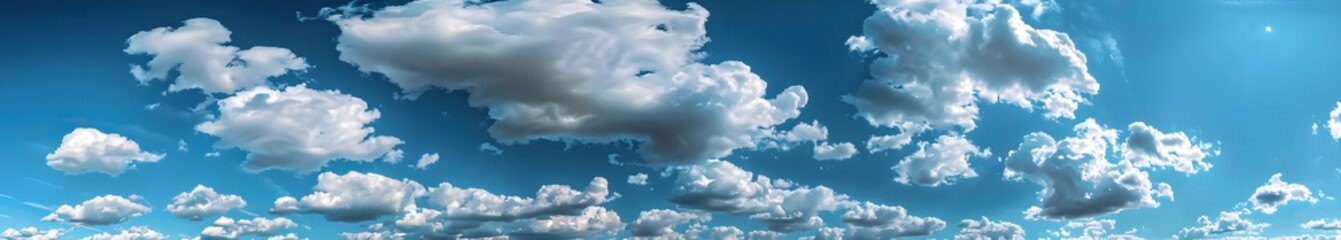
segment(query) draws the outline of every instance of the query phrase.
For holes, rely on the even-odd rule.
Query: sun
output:
[[[1269,25],[1268,24],[1265,28],[1265,32],[1269,32],[1267,33],[1273,32],[1273,30],[1271,26]]]

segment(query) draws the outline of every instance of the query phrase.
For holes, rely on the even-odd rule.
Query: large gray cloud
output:
[[[1005,102],[1029,109],[1040,108],[1048,118],[1072,118],[1077,107],[1086,101],[1086,96],[1098,93],[1099,83],[1088,73],[1085,56],[1065,33],[1035,28],[1024,22],[1016,9],[1008,4],[978,4],[959,1],[872,1],[879,10],[864,21],[862,35],[849,38],[848,45],[855,51],[876,51],[885,55],[873,62],[870,69],[873,78],[862,83],[857,92],[843,99],[859,108],[861,115],[874,126],[897,127],[905,131],[920,131],[926,127],[975,129],[979,102]]]
[[[381,116],[379,111],[368,107],[367,103],[358,98],[332,90],[326,91],[309,89],[304,84],[276,90],[263,86],[239,92],[234,96],[218,101],[220,115],[215,119],[197,125],[196,130],[220,138],[214,147],[218,149],[239,148],[248,152],[245,170],[260,171],[272,168],[300,172],[314,172],[325,166],[327,162],[336,159],[345,159],[359,161],[371,161],[386,155],[403,142],[396,137],[372,135],[376,129],[366,126]]]
[[[143,84],[153,80],[167,80],[170,71],[176,70],[179,74],[167,90],[173,92],[191,89],[199,89],[206,93],[229,93],[255,86],[265,85],[268,78],[283,75],[291,71],[300,71],[310,67],[303,58],[297,57],[289,49],[264,46],[257,46],[242,51],[238,47],[222,45],[231,41],[231,32],[218,21],[207,18],[195,18],[184,21],[181,27],[161,27],[136,33],[127,40],[128,47],[123,51],[129,54],[154,55],[146,65],[134,65],[131,70],[133,76]]]
[[[197,185],[192,191],[181,193],[173,198],[172,202],[167,206],[166,210],[174,216],[189,219],[195,221],[203,220],[203,218],[218,215],[233,209],[241,208],[246,206],[246,201],[237,195],[224,194],[220,194],[214,191],[214,189],[201,185]]]
[[[60,145],[55,151],[46,155],[47,165],[68,174],[80,174],[93,172],[102,173],[113,176],[118,176],[138,162],[150,163],[159,161],[165,154],[142,151],[138,143],[120,135],[112,133],[105,133],[93,128],[77,128],[64,136]]]
[[[1039,194],[1041,204],[1026,211],[1027,217],[1033,219],[1071,219],[1086,218],[1138,208],[1154,208],[1160,205],[1155,197],[1172,197],[1173,191],[1166,183],[1153,184],[1144,168],[1156,168],[1159,164],[1139,164],[1142,158],[1130,156],[1132,146],[1121,150],[1117,144],[1118,132],[1100,125],[1090,118],[1073,127],[1077,136],[1065,138],[1059,141],[1044,133],[1033,133],[1026,136],[1018,149],[1011,152],[1005,160],[1006,168],[1005,177],[1011,179],[1027,179],[1045,187]],[[1190,145],[1202,146],[1196,154],[1207,155],[1208,145],[1201,143],[1190,143]],[[1111,154],[1116,154],[1120,157],[1115,163],[1107,158]],[[1144,124],[1139,122],[1131,124],[1131,129],[1136,129]],[[1144,133],[1135,130],[1132,136],[1139,137]],[[1191,175],[1196,171],[1183,171]],[[1145,133],[1159,131],[1151,129]],[[1129,138],[1126,142],[1135,142]]]
[[[74,206],[66,205],[61,205],[52,213],[42,218],[43,221],[63,221],[87,225],[108,225],[122,223],[134,217],[138,217],[151,211],[150,207],[134,202],[142,199],[137,195],[132,195],[128,198],[116,195],[106,195],[102,196],[98,196]]]
[[[1274,214],[1279,206],[1285,205],[1292,201],[1301,201],[1306,202],[1315,203],[1319,200],[1314,197],[1310,189],[1306,185],[1285,182],[1281,179],[1283,174],[1276,173],[1263,185],[1257,188],[1248,200],[1252,205],[1253,209],[1266,214]]]
[[[478,2],[462,0],[423,0],[376,10],[345,8],[325,12],[341,31],[337,46],[342,60],[356,65],[361,71],[383,74],[410,99],[433,89],[468,92],[470,106],[486,108],[494,122],[488,130],[492,137],[503,143],[523,143],[533,140],[548,140],[605,143],[628,141],[641,142],[639,153],[652,163],[684,163],[724,157],[736,149],[753,147],[759,139],[770,134],[775,126],[796,117],[809,98],[801,86],[788,87],[771,99],[763,98],[769,86],[744,63],[732,61],[715,64],[701,63],[699,48],[707,41],[705,25],[709,12],[695,3],[683,11],[670,10],[653,0],[527,0]]]

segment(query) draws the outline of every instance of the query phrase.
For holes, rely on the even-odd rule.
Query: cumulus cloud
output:
[[[80,224],[89,225],[108,225],[122,223],[133,217],[138,217],[151,211],[150,207],[134,202],[142,199],[137,195],[132,195],[128,198],[116,195],[105,195],[103,196],[98,196],[74,206],[66,205],[62,205],[53,212],[42,219],[44,221],[63,221]]]
[[[816,215],[821,211],[832,211],[844,206],[852,204],[845,195],[836,194],[826,186],[808,187],[796,186],[791,182],[783,180],[773,180],[765,176],[746,171],[728,162],[717,160],[711,160],[698,165],[684,166],[676,168],[676,190],[670,201],[686,208],[706,211],[748,215],[766,225],[770,230],[788,232],[812,230],[823,226],[823,221]]]
[[[601,207],[591,207],[584,210],[578,215],[556,215],[549,218],[538,218],[523,220],[515,223],[511,223],[507,235],[519,239],[583,239],[612,238],[625,228],[625,224],[621,222],[620,217],[614,212]]]
[[[297,199],[289,196],[283,196],[275,200],[273,206],[269,211],[270,213],[280,215],[302,212]]]
[[[775,126],[796,117],[809,98],[801,86],[787,87],[772,99],[764,98],[769,86],[744,63],[731,61],[716,64],[700,63],[703,53],[697,50],[707,41],[705,24],[709,11],[694,3],[682,11],[670,10],[654,1],[630,1],[542,0],[477,2],[461,0],[423,0],[373,11],[326,11],[328,18],[341,29],[337,47],[341,60],[356,65],[361,71],[383,74],[410,99],[433,89],[468,92],[470,106],[487,109],[494,122],[488,131],[493,138],[504,144],[524,143],[535,139],[591,143],[638,142],[641,155],[651,163],[689,163],[728,156],[735,149],[754,147],[759,139],[769,135]]]
[[[122,230],[117,233],[100,233],[87,237],[83,238],[83,240],[163,240],[168,239],[163,234],[144,226],[135,226],[128,229]]]
[[[173,79],[168,91],[173,92],[192,89],[199,89],[206,93],[229,93],[254,86],[265,85],[268,78],[284,75],[291,71],[300,71],[310,67],[303,58],[298,57],[288,49],[275,47],[258,46],[243,50],[238,47],[223,45],[231,41],[231,32],[216,20],[205,18],[193,18],[183,22],[183,27],[159,27],[151,30],[138,32],[127,40],[126,53],[134,55],[144,54],[154,56],[146,65],[132,65],[131,74],[143,84],[153,80],[168,80],[169,72],[175,69],[178,73],[177,79]]]
[[[166,208],[168,212],[177,217],[198,221],[206,217],[210,217],[224,213],[233,209],[241,208],[246,206],[246,202],[239,195],[221,194],[214,191],[214,189],[201,185],[197,185],[192,191],[181,193],[174,197],[172,202]]]
[[[735,227],[731,226],[718,226],[710,229],[708,233],[708,239],[740,240],[744,238],[745,233],[739,229]]]
[[[383,161],[393,164],[399,163],[399,162],[402,158],[403,160],[404,154],[403,150],[397,149],[395,149],[391,151],[386,153],[383,157]]]
[[[961,221],[959,225],[961,230],[954,238],[957,240],[1024,240],[1025,230],[1020,226],[1011,222],[1001,221],[992,221],[984,216],[981,220],[967,219]]]
[[[491,153],[494,155],[501,155],[504,151],[497,146],[496,146],[488,142],[485,142],[480,145],[479,150],[482,152]]]
[[[1276,173],[1269,179],[1267,183],[1257,188],[1248,200],[1252,205],[1255,210],[1269,215],[1277,211],[1277,208],[1286,204],[1291,201],[1299,201],[1315,203],[1319,200],[1313,196],[1309,188],[1301,184],[1283,182],[1281,173]]]
[[[93,172],[102,173],[113,176],[118,176],[138,162],[156,162],[163,158],[165,154],[142,151],[138,143],[120,135],[112,133],[105,133],[93,128],[76,128],[62,138],[62,144],[53,152],[46,155],[47,165],[68,174],[80,174]]]
[[[978,177],[977,173],[970,166],[968,162],[970,157],[984,158],[991,156],[990,151],[985,149],[981,150],[964,137],[957,135],[942,135],[933,143],[919,142],[919,150],[901,160],[892,168],[898,176],[893,180],[903,184],[913,184],[932,187],[952,184],[958,179]]]
[[[850,158],[856,154],[857,154],[857,150],[854,144],[846,142],[832,144],[825,142],[815,145],[813,155],[816,160],[842,160]]]
[[[631,236],[640,237],[667,236],[675,233],[674,227],[691,222],[706,222],[711,220],[711,215],[703,212],[690,211],[686,212],[663,209],[655,209],[641,212],[638,218],[630,227]]]
[[[395,222],[396,227],[411,237],[440,238],[476,238],[505,236],[524,239],[535,238],[547,239],[558,238],[598,238],[612,234],[625,228],[617,214],[598,206],[610,199],[607,179],[596,177],[582,192],[565,185],[547,185],[540,188],[534,198],[528,198],[494,194],[484,189],[455,187],[449,183],[443,183],[427,192],[428,202],[433,208],[414,208],[403,213]]]
[[[887,150],[898,150],[912,142],[912,137],[917,132],[911,131],[905,131],[898,134],[890,135],[871,136],[866,143],[867,152],[876,153]]]
[[[848,226],[843,235],[848,238],[859,239],[892,239],[906,237],[926,236],[946,228],[946,223],[938,218],[930,217],[920,217],[908,215],[904,207],[882,205],[866,202],[851,208],[842,215],[842,219]]]
[[[1151,161],[1129,156],[1134,150],[1117,149],[1118,131],[1099,125],[1090,118],[1073,127],[1076,136],[1065,138],[1059,141],[1044,133],[1038,132],[1027,135],[1017,150],[1011,151],[1005,160],[1006,170],[1004,176],[1009,179],[1027,179],[1045,187],[1038,193],[1042,204],[1030,208],[1025,213],[1029,219],[1073,219],[1086,218],[1138,208],[1155,208],[1161,204],[1154,197],[1173,197],[1172,187],[1165,183],[1153,184],[1144,168],[1158,167],[1158,164],[1138,164],[1133,161]],[[1108,159],[1109,153],[1120,155],[1116,163]],[[1145,124],[1137,122],[1131,125],[1135,129]],[[1151,128],[1147,133],[1159,133]],[[1142,142],[1129,139],[1125,142]],[[1205,145],[1200,142],[1191,145]],[[1196,171],[1182,171],[1190,174]],[[1144,133],[1132,133],[1139,136]]]
[[[790,142],[821,141],[828,139],[828,129],[817,121],[812,121],[812,123],[808,123],[800,122],[784,135],[783,139]]]
[[[630,175],[627,180],[628,183],[634,185],[647,185],[648,183],[647,181],[649,177],[647,174],[643,173],[637,173],[639,174]]]
[[[436,163],[439,159],[439,153],[425,153],[416,161],[415,167],[419,169],[426,169],[430,165]]]
[[[376,219],[383,216],[396,215],[407,209],[413,209],[415,205],[415,200],[426,193],[425,188],[417,182],[406,179],[397,180],[373,173],[363,173],[351,171],[343,175],[328,172],[318,175],[318,182],[313,188],[314,192],[301,198],[297,203],[297,210],[290,197],[283,197],[276,200],[276,206],[270,211],[279,213],[298,212],[311,213],[323,215],[329,221],[358,222]]]
[[[460,188],[447,183],[442,183],[428,192],[428,203],[443,209],[443,216],[448,219],[463,221],[494,221],[507,222],[520,219],[535,218],[542,218],[559,215],[580,215],[585,209],[605,202],[609,196],[608,180],[598,177],[592,179],[584,191],[579,191],[565,185],[545,185],[538,190],[534,198],[530,198],[493,194],[486,190],[477,188]]]
[[[1245,235],[1259,234],[1262,230],[1272,225],[1268,223],[1255,223],[1243,216],[1250,215],[1251,211],[1244,209],[1235,211],[1221,212],[1218,218],[1213,220],[1207,216],[1201,216],[1197,221],[1200,225],[1181,229],[1179,234],[1174,236],[1175,239],[1183,238],[1188,239],[1198,239],[1217,236],[1226,234]]]
[[[7,239],[24,240],[55,240],[60,238],[64,233],[64,231],[60,229],[56,229],[40,230],[34,227],[24,227],[19,229],[9,228],[0,233],[0,237],[3,237]]]
[[[1335,231],[1341,231],[1341,220],[1333,219],[1318,219],[1314,220],[1311,220],[1301,225],[1301,227],[1308,229],[1316,230]]]
[[[389,153],[396,146],[402,143],[400,139],[389,136],[373,136],[374,128],[366,126],[381,116],[379,111],[368,107],[367,103],[360,99],[337,91],[324,91],[309,89],[303,84],[276,91],[264,86],[240,92],[233,96],[217,102],[220,114],[217,119],[196,125],[196,130],[220,138],[214,147],[218,149],[241,148],[249,153],[243,167],[251,171],[260,171],[272,168],[300,172],[315,172],[334,159],[345,159],[357,161],[372,161]]]
[[[750,240],[772,240],[781,239],[784,234],[779,232],[762,230],[756,230],[748,233],[745,239]]]
[[[1069,221],[1061,228],[1055,231],[1047,230],[1050,234],[1060,239],[1069,240],[1073,239],[1078,240],[1109,239],[1145,239],[1133,235],[1136,230],[1132,229],[1124,233],[1111,233],[1116,226],[1117,221],[1110,219],[1104,219],[1098,220],[1091,219],[1087,220]]]
[[[1129,124],[1128,132],[1129,136],[1123,144],[1123,152],[1124,160],[1137,167],[1150,167],[1171,168],[1176,171],[1191,174],[1210,169],[1213,165],[1204,161],[1212,146],[1207,143],[1198,143],[1182,132],[1164,133],[1141,122]]]
[[[226,217],[220,217],[210,226],[205,228],[201,233],[202,238],[207,239],[237,239],[242,237],[251,236],[265,237],[274,235],[280,231],[286,229],[294,228],[299,225],[289,219],[283,217],[279,217],[272,219],[263,218],[259,217],[251,219],[244,219],[236,220]]]
[[[1085,56],[1067,34],[1047,29],[1036,29],[1023,21],[1018,11],[1012,5],[996,3],[978,4],[955,1],[873,1],[879,10],[864,21],[863,35],[851,37],[847,42],[854,51],[874,51],[885,54],[871,64],[872,79],[863,82],[855,93],[844,97],[844,101],[855,105],[866,120],[874,126],[897,127],[907,132],[925,127],[975,129],[979,102],[995,103],[1003,102],[1029,109],[1041,109],[1047,118],[1073,118],[1075,110],[1086,101],[1086,96],[1096,94],[1101,86],[1088,72]]]

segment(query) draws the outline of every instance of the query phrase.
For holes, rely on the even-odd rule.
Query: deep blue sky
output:
[[[192,128],[206,117],[190,110],[205,97],[196,91],[161,94],[168,85],[161,81],[140,86],[127,69],[149,58],[125,54],[126,39],[134,33],[199,17],[216,19],[233,32],[231,45],[245,47],[260,45],[286,47],[315,67],[303,73],[271,79],[281,85],[304,83],[315,89],[335,89],[362,99],[383,114],[373,125],[379,135],[395,136],[407,142],[403,163],[334,161],[321,171],[344,172],[353,170],[411,179],[434,187],[441,182],[486,189],[501,194],[529,196],[546,183],[581,186],[597,175],[611,180],[611,189],[623,197],[603,205],[619,213],[627,224],[642,210],[676,207],[668,201],[674,181],[658,177],[659,168],[607,164],[608,154],[619,154],[622,161],[638,161],[636,152],[626,146],[539,141],[502,147],[504,154],[494,155],[477,150],[482,142],[494,142],[485,130],[491,122],[484,110],[467,106],[465,92],[432,91],[414,101],[395,99],[398,88],[380,75],[362,73],[339,58],[335,46],[340,30],[328,21],[298,21],[297,15],[313,15],[319,8],[343,5],[344,1],[112,2],[26,1],[0,9],[0,70],[0,113],[0,157],[7,165],[0,169],[1,193],[14,198],[0,200],[0,228],[35,226],[45,229],[66,225],[38,221],[51,211],[23,204],[27,202],[46,206],[73,205],[101,194],[142,195],[155,211],[120,224],[93,228],[107,232],[144,224],[171,236],[193,236],[210,223],[175,219],[162,209],[174,195],[201,184],[246,198],[245,210],[265,216],[273,198],[309,194],[317,175],[277,171],[249,173],[239,168],[247,152],[222,149],[220,157],[206,157],[216,139]],[[1065,222],[1026,220],[1021,212],[1037,203],[1037,183],[1003,180],[1001,159],[1028,133],[1042,131],[1059,138],[1072,135],[1070,127],[1087,118],[1123,131],[1128,123],[1141,121],[1167,132],[1183,132],[1214,145],[1222,153],[1207,159],[1216,166],[1195,176],[1172,171],[1152,171],[1151,179],[1173,185],[1177,197],[1156,208],[1136,209],[1099,217],[1118,221],[1117,232],[1135,229],[1140,237],[1165,238],[1195,224],[1197,217],[1239,208],[1275,172],[1316,192],[1339,192],[1341,145],[1328,136],[1325,121],[1341,95],[1340,68],[1335,67],[1341,48],[1329,47],[1341,41],[1341,1],[1297,1],[1233,4],[1223,1],[1059,1],[1064,9],[1026,20],[1035,26],[1069,33],[1090,59],[1088,67],[1103,88],[1076,112],[1077,119],[1047,119],[1039,112],[1004,104],[983,104],[977,129],[966,134],[978,146],[992,149],[993,157],[969,161],[980,176],[937,188],[897,184],[889,167],[917,148],[871,154],[865,151],[845,161],[814,161],[809,150],[740,150],[725,159],[749,171],[806,185],[824,185],[853,199],[906,207],[913,215],[938,217],[951,225],[930,237],[952,238],[959,220],[985,216],[1022,225],[1030,238],[1046,237]],[[745,62],[769,84],[769,96],[791,85],[804,85],[811,99],[795,122],[821,121],[831,130],[829,140],[861,144],[871,135],[897,132],[869,126],[840,96],[854,92],[867,74],[873,56],[850,52],[843,41],[862,32],[862,23],[876,8],[865,1],[751,1],[695,0],[710,12],[705,63],[735,60]],[[161,162],[142,164],[117,178],[101,174],[68,175],[47,166],[43,160],[61,144],[61,136],[78,127],[90,127],[127,136],[147,151],[168,154]],[[1252,214],[1253,221],[1273,224],[1263,236],[1327,233],[1297,227],[1307,220],[1336,217],[1341,203],[1323,198],[1318,203],[1293,202],[1272,215]],[[357,232],[367,224],[329,223],[314,215],[289,216],[304,227],[292,230],[300,236],[329,240],[335,232]],[[748,231],[763,227],[743,217],[720,214],[710,225],[734,225]],[[442,161],[425,171],[404,164],[430,151],[442,154]],[[1113,36],[1122,57],[1121,65],[1106,56],[1112,51],[1092,42],[1105,34]],[[635,172],[653,175],[650,186],[633,186],[623,181]],[[687,1],[661,1],[671,9],[683,9]],[[96,232],[78,228],[65,236],[82,237]],[[179,138],[190,145],[187,153],[176,150]],[[224,216],[251,218],[238,210]],[[1317,134],[1310,133],[1311,124],[1322,125]],[[374,7],[402,3],[371,3]]]

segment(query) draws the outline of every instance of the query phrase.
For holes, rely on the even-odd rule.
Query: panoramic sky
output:
[[[0,187],[0,239],[1064,239],[1335,238],[1341,231],[1341,165],[1341,74],[1341,29],[1341,0],[845,0],[823,1],[677,0],[486,0],[337,1],[21,1],[0,9],[0,103]]]

